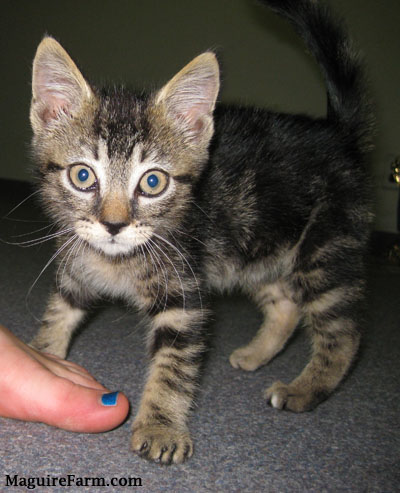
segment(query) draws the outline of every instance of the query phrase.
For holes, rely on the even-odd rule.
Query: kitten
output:
[[[265,4],[290,20],[318,61],[325,76],[328,93],[327,118],[283,114],[247,107],[216,105],[219,86],[219,69],[215,55],[209,51],[195,58],[155,94],[136,94],[124,88],[96,89],[87,82],[64,49],[50,36],[43,39],[34,58],[31,116],[34,155],[38,164],[42,202],[58,228],[58,279],[33,346],[65,358],[72,333],[84,317],[91,304],[99,297],[123,298],[149,318],[148,343],[151,369],[133,428],[132,449],[142,457],[163,463],[181,463],[193,454],[193,444],[186,424],[196,391],[202,357],[206,347],[208,289],[230,290],[239,287],[257,303],[265,318],[254,340],[234,351],[229,360],[234,368],[252,371],[269,362],[281,350],[301,320],[312,337],[313,351],[310,362],[299,376],[288,385],[277,381],[265,393],[267,401],[275,408],[300,412],[312,409],[335,389],[350,367],[360,341],[357,317],[364,291],[364,255],[370,219],[364,167],[371,141],[371,120],[361,66],[342,27],[334,21],[324,5],[312,0],[263,0]]]

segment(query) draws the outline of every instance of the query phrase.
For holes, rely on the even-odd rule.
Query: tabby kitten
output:
[[[149,319],[148,346],[151,367],[141,404],[133,426],[132,449],[142,457],[163,463],[181,463],[194,453],[187,423],[199,376],[199,369],[206,346],[207,294],[210,288],[229,290],[239,287],[257,303],[265,318],[254,340],[234,351],[229,360],[233,367],[251,371],[269,362],[282,349],[301,319],[311,335],[313,346],[312,358],[300,375],[289,384],[277,382],[265,391],[266,400],[275,408],[300,412],[312,409],[334,390],[349,369],[360,342],[356,316],[363,297],[364,275],[363,259],[370,218],[363,170],[370,142],[371,126],[361,67],[343,28],[331,16],[324,5],[312,0],[263,0],[266,4],[291,21],[321,66],[328,87],[328,117],[316,119],[301,115],[295,116],[246,107],[215,105],[219,87],[219,69],[215,55],[209,51],[195,58],[155,94],[137,94],[123,88],[97,89],[87,82],[69,56],[55,40],[47,36],[39,45],[34,61],[31,119],[34,134],[33,149],[38,165],[42,202],[58,228],[58,278],[33,346],[65,358],[72,333],[84,317],[91,304],[99,297],[121,298],[138,308]]]

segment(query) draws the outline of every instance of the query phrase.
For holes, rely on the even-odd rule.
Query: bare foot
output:
[[[83,368],[76,364],[61,359],[51,355],[34,350],[15,337],[8,329],[0,325],[0,416],[30,421],[42,422],[54,426],[72,431],[83,432],[99,432],[109,430],[117,426],[126,418],[129,408],[128,400],[123,393],[112,393],[99,383]]]

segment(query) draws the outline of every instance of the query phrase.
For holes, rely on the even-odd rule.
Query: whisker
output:
[[[194,240],[195,241],[207,248],[207,244],[202,241],[196,237],[185,232],[179,229],[175,228],[175,231]],[[215,258],[219,258],[220,260],[225,261],[221,254],[217,253],[215,253],[213,254]],[[175,237],[176,236],[173,236],[175,240],[176,241],[177,241]],[[187,253],[187,250],[183,248],[184,249]],[[181,244],[180,247],[182,248]]]
[[[148,238],[149,241],[146,243],[146,247],[150,250],[148,251],[153,253],[154,257],[152,255],[152,259],[156,259],[157,264],[158,264],[163,275],[165,284],[164,297],[164,310],[166,306],[168,298],[168,279],[167,270],[164,262],[159,254],[155,249],[151,240],[150,235]]]
[[[68,247],[68,245],[76,239],[77,235],[75,234],[70,238],[57,250],[46,264],[37,277],[29,289],[25,299],[25,302],[28,309],[29,310],[28,304],[28,300],[31,293],[38,281],[45,271],[51,264],[55,259],[64,249]],[[35,316],[34,318],[38,321],[39,321]]]
[[[24,199],[12,209],[4,216],[3,215],[2,219],[7,219],[8,217],[9,216],[23,204],[28,200],[39,193],[40,193],[40,190],[37,190]]]
[[[204,243],[204,242],[193,236],[179,229],[175,228],[175,231],[188,237],[196,241],[202,245],[206,247],[208,246]]]
[[[160,246],[150,238],[149,237],[149,242],[162,253],[171,265],[175,272],[178,278],[181,288],[183,303],[183,309],[187,308],[186,307],[186,301],[185,292],[181,276],[180,276],[178,271],[174,264],[170,258]],[[162,239],[162,238],[157,235],[156,236],[153,232],[153,235]]]
[[[152,264],[154,264],[157,275],[157,293],[152,304],[150,308],[150,312],[152,310],[155,305],[156,301],[158,298],[158,296],[160,288],[159,275],[157,267],[154,263],[154,259],[150,251],[147,247],[147,246],[142,244],[138,246],[140,250],[142,255],[145,260],[147,269],[149,272],[149,269],[146,257],[146,251],[149,256],[150,256]],[[147,280],[147,288],[150,289],[151,284],[149,280]]]
[[[5,216],[0,219],[2,221],[9,221],[27,223],[46,223],[49,221],[47,220],[38,220],[24,219],[10,218]]]
[[[176,251],[181,258],[186,264],[191,272],[191,273],[196,284],[199,297],[200,307],[201,307],[201,311],[203,311],[203,306],[201,292],[199,283],[197,278],[192,267],[189,262],[186,258],[180,251],[177,247],[163,237],[155,233],[153,233],[153,235],[162,241],[163,241],[172,248]]]
[[[162,248],[150,238],[149,237],[148,242],[149,243],[150,243],[160,251],[167,259],[171,264],[179,280],[181,287],[183,302],[183,310],[187,309],[186,308],[186,303],[185,292],[182,281],[181,277],[178,272],[175,266],[169,257]],[[166,244],[170,243],[162,237],[158,235],[153,233],[153,235],[165,242]],[[174,340],[174,341],[171,342],[171,348],[174,344],[174,343],[178,336],[178,330]],[[169,245],[172,247],[181,255],[179,251],[171,244]],[[200,304],[201,302],[201,296],[199,292],[200,298]],[[201,313],[203,313],[203,311],[201,308]]]
[[[67,265],[71,256],[76,249],[80,246],[83,241],[81,238],[77,238],[76,240],[69,249],[69,250],[66,255],[65,254],[63,258],[61,261],[56,274],[56,285],[61,287],[60,288],[61,290],[63,283],[63,281]],[[63,263],[64,265],[60,283],[58,283],[59,271],[62,265]]]
[[[22,242],[7,242],[4,240],[0,240],[4,243],[11,245],[23,247],[28,247],[37,245],[45,242],[57,237],[62,236],[72,231],[73,229],[74,228],[70,227],[52,234],[46,235],[42,237]]]
[[[80,249],[79,247],[79,251],[83,245],[82,253],[81,251],[80,258],[80,265],[81,271],[84,271],[84,267],[85,251],[88,247],[88,245],[86,241],[84,240],[82,240],[82,243]]]
[[[189,201],[200,210],[210,221],[212,221],[211,217],[195,202],[193,200]]]
[[[165,283],[164,296],[164,310],[167,304],[168,294],[168,277],[167,279],[165,264],[157,253],[154,248],[149,242],[143,245],[146,249],[150,256],[154,265],[154,258],[156,262],[163,275]],[[155,305],[156,301],[157,301],[160,290],[160,282],[159,271],[156,265],[157,280],[158,286],[157,294],[151,307],[151,310]]]
[[[48,225],[36,230],[30,232],[24,233],[17,235],[13,235],[12,238],[17,238],[34,234],[49,228],[54,228],[55,226],[55,224],[48,224]]]

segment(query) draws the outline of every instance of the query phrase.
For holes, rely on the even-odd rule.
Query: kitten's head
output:
[[[191,192],[208,156],[208,148],[213,132],[213,112],[219,88],[219,69],[214,54],[207,52],[194,59],[155,94],[138,96],[122,88],[100,91],[90,86],[64,49],[52,38],[46,36],[39,46],[33,63],[32,100],[30,117],[34,134],[32,148],[39,167],[42,199],[49,212],[62,228],[69,228],[92,247],[110,256],[127,255],[149,239],[154,234],[162,234],[177,227],[191,201]]]

